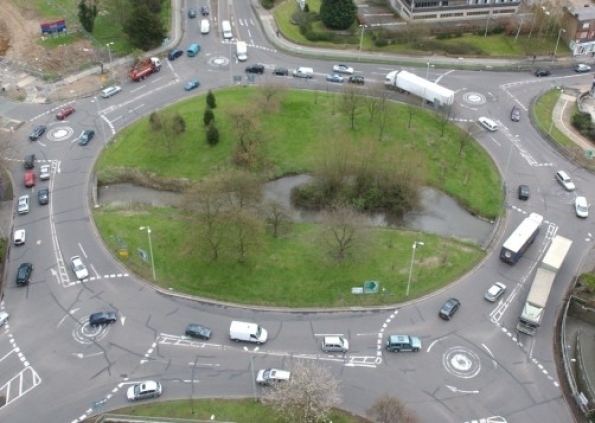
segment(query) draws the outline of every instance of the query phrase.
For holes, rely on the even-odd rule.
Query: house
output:
[[[493,19],[515,15],[522,1],[518,0],[388,0],[391,6],[405,21],[427,21],[464,20]]]
[[[562,27],[565,31],[562,36],[567,43],[574,56],[583,56],[590,55],[591,57],[595,55],[595,5],[588,1],[582,0],[574,0],[571,4],[564,7],[564,14],[562,23]]]

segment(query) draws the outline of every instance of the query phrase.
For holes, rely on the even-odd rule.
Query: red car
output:
[[[59,120],[63,120],[70,115],[75,112],[75,109],[72,107],[70,105],[59,110],[56,115],[56,119]]]
[[[33,170],[28,170],[27,172],[26,170],[24,177],[24,181],[25,187],[32,187],[35,185],[36,177],[36,176]]]

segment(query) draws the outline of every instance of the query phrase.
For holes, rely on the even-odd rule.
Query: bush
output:
[[[356,7],[352,0],[322,0],[320,8],[320,17],[325,26],[331,29],[340,30],[346,30],[352,25],[356,17]]]
[[[209,109],[214,109],[216,108],[216,100],[214,95],[211,90],[209,90],[206,97],[206,103]]]
[[[214,114],[210,107],[207,107],[203,115],[203,123],[205,127],[208,127],[214,120]]]
[[[582,133],[587,131],[592,128],[591,116],[589,113],[581,112],[576,112],[572,117],[572,124],[576,129]]]
[[[260,0],[261,5],[266,9],[271,9],[274,5],[274,0]]]
[[[220,139],[219,132],[214,123],[215,122],[211,122],[211,124],[207,127],[206,138],[207,143],[211,146],[213,146],[217,145]]]

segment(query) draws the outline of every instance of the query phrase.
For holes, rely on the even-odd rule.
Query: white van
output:
[[[229,39],[233,38],[233,35],[230,21],[226,20],[221,21],[221,28],[224,40],[225,39]]]
[[[491,119],[481,116],[478,120],[480,124],[488,130],[492,132],[496,131],[498,129],[498,125]]]
[[[200,28],[201,34],[208,34],[210,31],[210,23],[208,19],[202,19],[201,21]]]
[[[299,67],[293,71],[293,75],[294,77],[307,78],[313,78],[313,68],[309,67]]]
[[[238,41],[236,45],[236,54],[238,61],[246,61],[248,57],[247,54],[247,43],[243,41]]]
[[[255,323],[244,322],[240,321],[232,321],[230,327],[230,339],[237,342],[239,341],[255,343],[262,344],[266,342],[268,337],[268,332],[263,328],[259,325]]]

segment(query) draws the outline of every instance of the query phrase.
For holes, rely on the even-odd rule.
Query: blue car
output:
[[[185,85],[184,88],[186,91],[190,91],[198,87],[199,87],[200,84],[198,80],[190,80],[192,81],[188,81]]]
[[[342,83],[344,82],[344,78],[340,75],[335,73],[336,74],[330,74],[326,75],[326,80],[329,82],[338,83]]]

